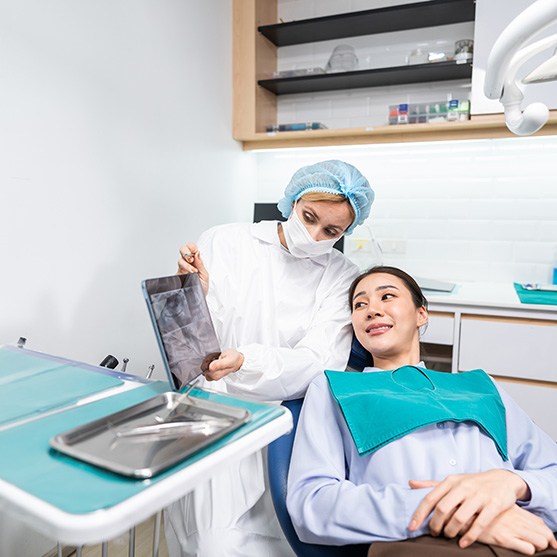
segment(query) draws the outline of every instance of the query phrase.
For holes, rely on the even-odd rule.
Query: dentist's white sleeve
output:
[[[199,242],[200,253],[209,271],[210,282],[207,300],[222,349],[233,348],[244,354],[244,362],[240,370],[227,376],[223,380],[209,383],[208,387],[224,390],[230,394],[247,395],[261,400],[278,401],[303,396],[311,380],[325,369],[344,370],[349,357],[352,335],[348,290],[352,281],[358,273],[357,267],[335,249],[332,253],[312,260],[295,258],[279,244],[275,221],[250,225],[242,224],[227,225],[211,229],[203,234]]]
[[[293,347],[279,347],[253,343],[239,346],[238,350],[244,354],[245,360],[241,369],[227,378],[228,389],[230,393],[248,393],[262,400],[285,400],[303,397],[309,383],[325,369],[344,370],[348,361],[352,337],[352,328],[350,322],[350,314],[347,308],[347,287],[342,285],[350,282],[351,276],[345,282],[340,277],[338,291],[325,300],[317,311],[314,320],[302,339]]]

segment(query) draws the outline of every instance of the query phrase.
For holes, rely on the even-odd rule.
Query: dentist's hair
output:
[[[416,309],[422,308],[422,306],[428,309],[428,302],[419,286],[413,277],[404,271],[398,268],[389,266],[375,266],[360,274],[352,283],[349,289],[348,302],[352,312],[353,298],[357,287],[360,281],[366,277],[373,274],[382,273],[389,274],[397,277],[403,281],[411,294]]]

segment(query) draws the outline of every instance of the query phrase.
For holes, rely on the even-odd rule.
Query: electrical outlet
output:
[[[381,248],[384,254],[406,254],[406,241],[398,239],[384,239],[380,241]]]

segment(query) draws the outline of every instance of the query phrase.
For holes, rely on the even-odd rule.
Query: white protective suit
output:
[[[255,224],[235,224],[218,226],[203,233],[198,243],[200,254],[209,272],[210,282],[207,300],[222,349],[235,348],[244,355],[244,363],[241,369],[217,382],[208,382],[203,386],[233,394],[248,395],[263,401],[280,401],[303,396],[311,380],[326,369],[345,370],[349,354],[352,334],[347,293],[349,285],[358,274],[358,268],[337,251],[311,259],[294,258],[279,242],[276,220]],[[280,529],[266,485],[265,455],[260,452],[230,466],[166,510],[166,534],[170,555],[210,557],[269,557],[293,555]]]

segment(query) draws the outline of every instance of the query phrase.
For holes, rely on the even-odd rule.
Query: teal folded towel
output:
[[[514,287],[521,303],[532,304],[557,305],[557,292],[551,291],[530,290],[523,288],[521,284],[517,283],[514,283]]]
[[[503,459],[508,460],[505,409],[497,389],[487,374],[481,369],[456,374],[432,371],[412,366],[405,366],[393,371],[374,371],[361,373],[325,371],[331,392],[339,405],[360,456],[371,453],[391,442],[421,427],[446,421],[460,422],[469,421],[474,423],[491,438]]]

